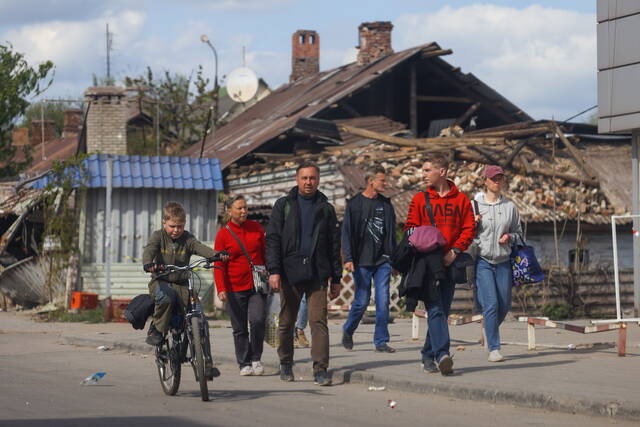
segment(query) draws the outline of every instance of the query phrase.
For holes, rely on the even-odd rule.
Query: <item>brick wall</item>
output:
[[[31,137],[30,142],[31,146],[35,146],[41,143],[44,135],[44,140],[46,142],[55,138],[56,137],[55,128],[55,122],[52,120],[33,120],[31,123]],[[42,131],[44,126],[44,134]]]
[[[85,93],[85,97],[90,106],[86,124],[87,128],[87,153],[93,153],[99,152],[106,154],[127,154],[126,126],[127,112],[127,107],[125,93],[123,88],[109,86],[103,87],[91,87]]]
[[[82,124],[82,110],[78,109],[68,109],[64,111],[64,119],[63,132],[62,136],[65,138],[73,137],[77,137],[79,135]]]
[[[391,33],[393,26],[391,22],[387,21],[380,21],[376,22],[368,22],[362,23],[359,27],[359,50],[356,62],[360,65],[364,65],[372,62],[383,56],[393,53],[391,42]]]
[[[318,34],[314,31],[306,30],[297,30],[292,36],[292,72],[290,78],[290,82],[312,75],[319,73],[319,50],[320,42]]]

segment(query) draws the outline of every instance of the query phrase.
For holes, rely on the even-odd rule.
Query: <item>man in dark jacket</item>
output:
[[[284,381],[293,381],[293,330],[302,296],[306,294],[312,340],[311,350],[315,383],[322,386],[331,384],[327,374],[329,358],[329,337],[327,323],[327,287],[330,287],[329,295],[332,299],[338,297],[341,285],[340,238],[335,210],[325,195],[318,191],[319,179],[319,168],[313,163],[303,163],[296,169],[296,185],[288,195],[277,200],[273,208],[266,231],[266,263],[270,274],[269,281],[270,287],[275,291],[281,290],[281,308],[279,318],[279,344],[278,351],[281,367],[280,377]]]
[[[393,207],[389,199],[381,194],[386,188],[386,172],[383,167],[378,166],[365,173],[366,189],[347,202],[342,229],[342,245],[345,269],[353,273],[355,293],[348,318],[343,327],[342,345],[349,351],[353,348],[353,335],[369,304],[371,293],[371,280],[374,282],[376,310],[375,328],[373,342],[377,352],[392,353],[396,350],[388,345],[389,339],[388,325],[390,296],[389,285],[391,270],[390,260],[396,246],[395,229],[395,215]]]

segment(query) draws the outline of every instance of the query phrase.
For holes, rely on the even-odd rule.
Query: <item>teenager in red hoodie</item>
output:
[[[216,236],[214,247],[229,253],[229,262],[216,262],[215,266],[221,268],[215,270],[214,275],[218,296],[225,304],[231,320],[236,356],[241,375],[262,375],[264,371],[261,359],[265,329],[265,320],[266,294],[256,292],[254,288],[253,277],[250,263],[237,239],[241,241],[250,258],[253,265],[265,265],[264,255],[265,251],[265,235],[263,227],[257,222],[247,219],[248,211],[246,202],[243,196],[236,196],[227,203],[227,215],[229,219],[225,227],[221,228]]]
[[[447,179],[448,161],[443,155],[433,155],[422,165],[423,181],[428,193],[435,223],[431,223],[424,192],[417,193],[411,201],[404,229],[426,225],[434,225],[441,231],[447,242],[443,250],[443,260],[445,267],[451,266],[458,254],[467,249],[475,236],[475,223],[469,198],[457,189],[453,181]],[[451,279],[440,281],[440,299],[427,305],[428,319],[428,331],[422,351],[423,369],[428,372],[440,372],[443,376],[453,373],[453,361],[449,353],[450,341],[447,321],[454,293],[455,285]]]

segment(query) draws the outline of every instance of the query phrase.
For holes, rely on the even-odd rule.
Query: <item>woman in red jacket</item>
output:
[[[240,369],[240,375],[262,375],[264,371],[261,359],[265,329],[265,314],[266,294],[256,292],[253,281],[252,266],[264,266],[265,236],[263,227],[257,221],[247,220],[248,210],[245,198],[239,195],[232,198],[227,202],[227,224],[217,234],[214,246],[215,250],[223,250],[229,253],[229,261],[215,264],[221,269],[216,269],[214,275],[218,296],[225,304],[231,320],[236,356]]]

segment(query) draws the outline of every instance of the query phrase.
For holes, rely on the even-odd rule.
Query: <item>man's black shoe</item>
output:
[[[423,361],[423,369],[425,372],[432,373],[438,373],[439,371],[437,364],[432,359],[428,359]]]
[[[294,381],[294,377],[292,369],[292,365],[287,363],[281,363],[280,368],[280,378],[282,381],[286,381],[290,382]]]
[[[376,352],[387,353],[394,353],[397,351],[396,350],[388,345],[388,344],[385,343],[381,345],[376,347],[375,350]]]
[[[331,381],[328,376],[326,371],[322,370],[317,372],[314,375],[314,382],[316,385],[323,386],[329,386],[331,385]]]
[[[353,348],[353,339],[351,335],[347,335],[346,333],[343,333],[342,340],[342,344],[344,348],[348,350],[352,350]]]
[[[438,361],[438,368],[441,373],[443,376],[447,376],[453,373],[453,360],[450,355],[444,354]]]
[[[157,346],[161,344],[163,339],[163,335],[156,329],[155,325],[152,324],[149,328],[148,333],[148,335],[146,339],[146,343],[153,346]]]

